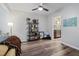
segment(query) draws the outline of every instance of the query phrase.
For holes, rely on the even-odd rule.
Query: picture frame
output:
[[[76,27],[77,25],[77,17],[71,17],[73,18],[64,19],[63,22],[63,26],[66,27]]]

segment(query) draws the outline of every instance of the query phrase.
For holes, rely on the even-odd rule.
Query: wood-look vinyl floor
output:
[[[35,41],[24,43],[22,43],[22,52],[21,56],[79,56],[79,51],[69,47],[62,44],[61,45],[61,41],[57,40],[37,40],[39,41]]]

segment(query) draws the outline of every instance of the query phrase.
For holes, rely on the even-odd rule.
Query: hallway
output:
[[[64,45],[60,43],[62,41],[56,40],[37,40],[39,41],[35,41],[24,43],[22,43],[22,52],[21,56],[79,56],[79,51]]]

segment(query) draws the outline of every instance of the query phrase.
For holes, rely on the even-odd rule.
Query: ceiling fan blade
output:
[[[33,9],[31,10],[33,11],[39,9],[37,8]]]
[[[50,11],[48,9],[44,8],[43,9],[43,10],[48,11]]]

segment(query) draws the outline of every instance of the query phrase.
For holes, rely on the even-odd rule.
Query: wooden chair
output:
[[[11,36],[7,38],[5,42],[9,43],[11,46],[11,44],[15,46],[16,46],[17,49],[15,50],[17,50],[16,53],[17,56],[21,54],[21,43],[20,39],[16,36]]]

